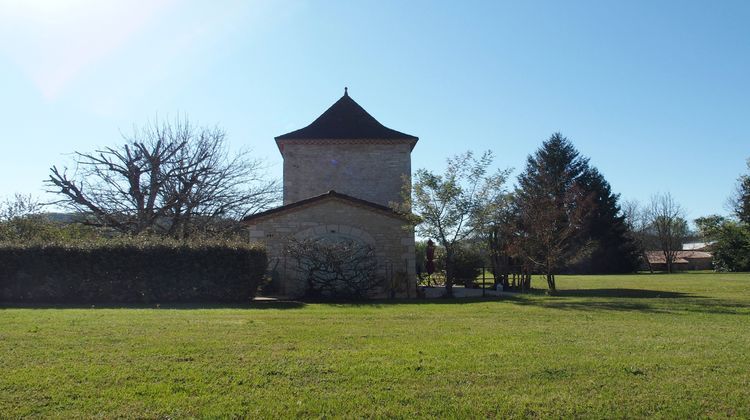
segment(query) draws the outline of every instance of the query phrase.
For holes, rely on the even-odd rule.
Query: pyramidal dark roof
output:
[[[344,95],[327,110],[308,126],[276,137],[276,140],[337,139],[370,139],[417,140],[419,138],[385,127],[349,96],[346,88]]]

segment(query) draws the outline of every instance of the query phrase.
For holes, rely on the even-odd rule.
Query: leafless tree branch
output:
[[[235,220],[264,209],[278,200],[280,190],[278,182],[266,180],[264,162],[251,156],[249,151],[229,153],[225,132],[217,127],[194,127],[186,117],[169,122],[157,120],[123,137],[125,141],[122,145],[103,148],[92,153],[75,152],[75,161],[78,171],[70,178],[65,171],[53,166],[47,183],[52,191],[63,196],[61,202],[74,210],[91,214],[99,224],[111,227],[124,233],[135,234],[148,231],[184,238],[218,221]]]

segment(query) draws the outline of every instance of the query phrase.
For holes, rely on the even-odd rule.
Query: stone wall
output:
[[[299,239],[319,237],[328,234],[355,238],[374,247],[378,264],[378,274],[386,280],[385,288],[380,292],[378,297],[390,297],[392,286],[397,297],[415,297],[416,284],[414,238],[413,230],[404,229],[404,220],[378,210],[356,205],[344,200],[331,198],[321,200],[303,207],[296,208],[248,222],[247,226],[250,239],[265,244],[267,248],[269,261],[269,270],[274,270],[279,294],[290,297],[299,297],[304,293],[305,281],[295,269],[295,262],[284,255],[284,245],[293,237]]]
[[[387,206],[392,202],[402,202],[401,194],[404,184],[404,176],[410,183],[411,169],[410,153],[414,142],[404,141],[391,141],[369,142],[365,140],[339,142],[304,142],[290,141],[283,144],[284,169],[283,174],[284,204],[288,204],[325,193],[331,190],[376,203]]]

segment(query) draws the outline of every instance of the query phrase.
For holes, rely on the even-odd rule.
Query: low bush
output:
[[[482,255],[476,250],[468,248],[461,248],[456,253],[454,266],[456,279],[459,283],[463,283],[468,286],[474,282],[481,273],[481,270],[484,265],[484,261]]]
[[[245,302],[252,298],[265,273],[267,262],[265,249],[254,245],[227,242],[187,244],[164,240],[158,241],[131,239],[126,240],[55,244],[0,244],[0,301],[11,302],[78,303],[106,302],[119,303],[172,302]]]

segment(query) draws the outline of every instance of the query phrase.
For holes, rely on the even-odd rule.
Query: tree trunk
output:
[[[509,279],[510,275],[509,270],[509,265],[506,257],[502,255],[493,254],[491,257],[492,269],[494,280],[494,285],[496,289],[498,284],[502,286],[503,290],[507,290],[510,286]]]
[[[452,249],[446,247],[446,279],[445,281],[446,297],[453,297],[453,293],[452,289],[453,285],[455,272],[454,267],[454,253]]]
[[[672,269],[673,255],[670,254],[670,251],[665,251],[664,253],[665,257],[665,261],[666,265],[667,273],[670,274],[672,273]]]
[[[550,291],[555,292],[556,290],[555,275],[550,273],[547,273],[546,276],[547,281]]]
[[[531,272],[529,271],[525,273],[524,277],[524,282],[523,291],[526,292],[530,291],[531,285]]]
[[[443,246],[445,249],[445,297],[453,297],[453,282],[455,279],[455,271],[454,267],[455,263],[455,253],[452,246],[451,246],[445,241],[443,241]]]

